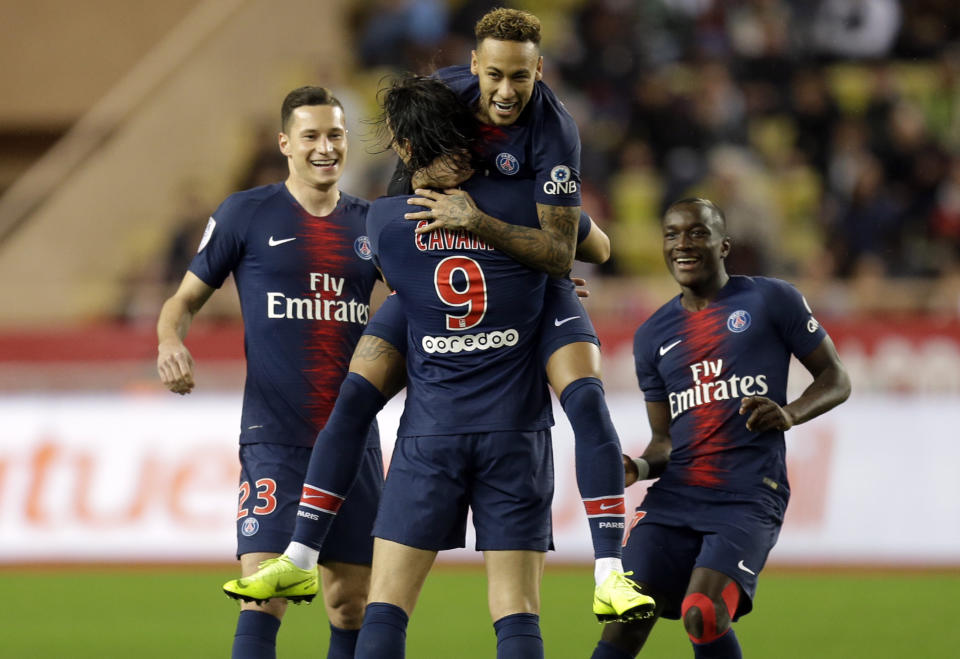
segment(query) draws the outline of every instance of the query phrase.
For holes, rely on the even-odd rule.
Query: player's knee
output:
[[[724,600],[715,601],[703,593],[691,593],[684,598],[681,609],[684,627],[692,641],[699,644],[708,643],[722,636],[730,627],[731,615]]]
[[[328,597],[325,602],[328,618],[333,625],[342,629],[357,629],[362,625],[366,601],[366,597],[356,593],[351,594],[343,593],[339,596]]]

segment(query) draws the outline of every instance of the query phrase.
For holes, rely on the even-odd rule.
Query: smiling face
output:
[[[478,116],[482,122],[497,126],[508,126],[516,122],[532,95],[535,83],[542,78],[542,59],[537,45],[530,41],[509,41],[487,38],[482,40],[471,56],[471,72],[478,76],[480,92]]]
[[[670,272],[683,289],[684,296],[710,300],[728,280],[724,260],[730,249],[730,241],[726,234],[724,223],[719,214],[708,206],[698,203],[684,203],[670,207],[662,222],[664,259]]]
[[[280,151],[287,157],[289,172],[288,181],[294,186],[304,186],[317,189],[327,189],[336,185],[342,173],[347,153],[346,131],[343,110],[336,105],[303,105],[293,110],[283,132],[279,136]]]

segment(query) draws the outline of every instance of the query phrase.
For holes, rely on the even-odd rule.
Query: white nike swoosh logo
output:
[[[666,346],[661,346],[659,350],[660,357],[664,355],[677,345],[682,342],[682,338]]]
[[[600,507],[601,510],[607,510],[616,508],[620,506],[622,504],[616,503],[614,504],[601,504]]]
[[[755,576],[756,576],[756,573],[750,569],[745,566],[743,560],[740,560],[737,565],[737,567],[743,571]]]
[[[289,238],[276,240],[271,235],[268,241],[268,245],[272,247],[276,246],[292,241],[296,240],[296,237]]]
[[[570,321],[581,317],[579,316],[575,316],[567,318],[561,320],[559,319],[555,319],[554,322],[555,326],[558,327]]]

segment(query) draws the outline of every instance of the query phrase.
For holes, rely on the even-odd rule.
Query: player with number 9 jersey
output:
[[[398,434],[404,436],[518,430],[543,430],[553,423],[543,371],[537,358],[538,332],[547,277],[543,272],[531,270],[468,233],[449,231],[416,234],[417,223],[403,219],[409,196],[381,198],[372,203],[366,224],[376,262],[401,303],[407,318],[407,398]],[[518,180],[508,184],[477,175],[462,186],[489,212],[530,224],[537,220],[530,181]]]

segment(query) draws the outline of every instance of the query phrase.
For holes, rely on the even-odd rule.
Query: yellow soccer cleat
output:
[[[272,598],[285,598],[296,603],[312,601],[319,589],[318,580],[318,570],[316,566],[309,570],[300,569],[285,554],[275,558],[267,559],[259,564],[259,570],[252,575],[229,581],[222,586],[225,593],[232,598],[261,603]]]
[[[653,615],[655,607],[655,600],[641,592],[638,585],[627,576],[633,573],[611,572],[601,585],[596,586],[593,607],[593,611],[600,623],[615,622],[623,622],[646,619]]]

